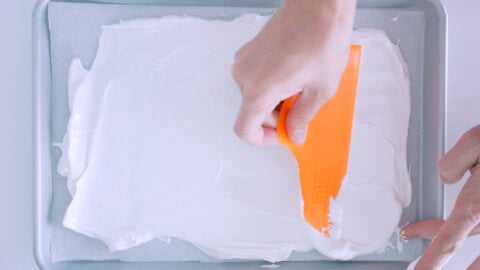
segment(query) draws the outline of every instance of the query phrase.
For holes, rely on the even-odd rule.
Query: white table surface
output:
[[[32,253],[32,122],[31,57],[31,14],[35,0],[12,0],[3,2],[0,11],[0,80],[0,269],[37,269]],[[461,134],[480,122],[480,55],[477,49],[480,43],[478,28],[480,24],[480,0],[443,0],[449,16],[449,51],[447,117],[447,131],[446,138],[448,147],[452,146]],[[463,269],[480,254],[480,236],[469,238],[445,268],[450,270]],[[450,211],[463,182],[446,187],[446,213]]]

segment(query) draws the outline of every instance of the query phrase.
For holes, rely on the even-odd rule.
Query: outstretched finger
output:
[[[480,173],[476,169],[460,193],[453,210],[449,217],[441,227],[437,235],[433,240],[418,263],[415,269],[437,269],[443,266],[468,236],[471,231],[480,223],[480,206],[478,203],[478,190],[480,190]]]
[[[409,224],[404,227],[401,232],[401,236],[405,239],[409,240],[412,239],[427,239],[432,240],[438,233],[445,221],[443,220],[425,220],[418,222]],[[480,234],[480,223],[469,233],[469,236]]]

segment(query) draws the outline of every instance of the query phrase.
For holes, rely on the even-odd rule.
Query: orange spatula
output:
[[[358,81],[361,52],[361,45],[351,45],[349,62],[344,72],[336,93],[319,111],[309,125],[306,142],[302,145],[295,145],[289,139],[286,129],[286,121],[288,113],[295,101],[296,96],[290,97],[282,103],[278,119],[277,132],[281,143],[287,146],[296,158],[298,163],[304,207],[304,217],[306,221],[319,231],[327,235],[330,224],[329,217],[329,211],[330,199],[337,196],[343,179],[347,171],[352,126],[357,85]]]

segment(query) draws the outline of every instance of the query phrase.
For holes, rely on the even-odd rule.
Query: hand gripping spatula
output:
[[[350,58],[342,77],[335,95],[324,104],[310,123],[308,128],[306,142],[302,145],[296,145],[289,140],[286,128],[286,121],[289,111],[293,105],[297,96],[293,96],[285,100],[281,105],[277,125],[277,132],[279,136],[280,143],[288,147],[295,157],[298,163],[302,194],[304,202],[304,217],[306,221],[324,235],[329,235],[330,222],[329,215],[330,199],[337,196],[343,179],[347,172],[351,136],[355,102],[359,72],[361,53],[361,45],[352,45],[350,51]]]

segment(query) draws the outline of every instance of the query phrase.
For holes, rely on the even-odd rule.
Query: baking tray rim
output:
[[[42,100],[42,91],[48,91],[51,87],[51,70],[49,40],[49,34],[47,16],[48,3],[54,1],[48,0],[38,0],[33,11],[32,30],[32,50],[33,62],[32,66],[33,114],[33,153],[32,157],[33,167],[33,232],[34,238],[33,253],[36,263],[40,269],[49,269],[52,264],[45,255],[44,250],[42,250],[43,236],[43,227],[48,226],[47,222],[48,216],[45,209],[49,203],[42,200],[45,195],[42,192],[42,185],[47,185],[48,177],[43,174],[51,174],[51,166],[45,166],[46,164],[51,165],[51,135],[50,126],[44,126],[45,119],[50,125],[50,101],[47,99]],[[438,26],[439,33],[438,42],[438,51],[440,58],[439,81],[442,104],[441,120],[439,128],[442,132],[438,135],[441,146],[439,150],[444,154],[445,148],[446,120],[447,106],[446,108],[447,82],[447,68],[448,60],[447,56],[448,46],[448,17],[447,12],[443,4],[437,0],[424,0],[424,4],[429,4],[442,24]],[[439,206],[442,212],[442,216],[446,216],[444,204],[445,191],[442,184]],[[87,1],[84,2],[95,3],[102,3],[102,1]]]

